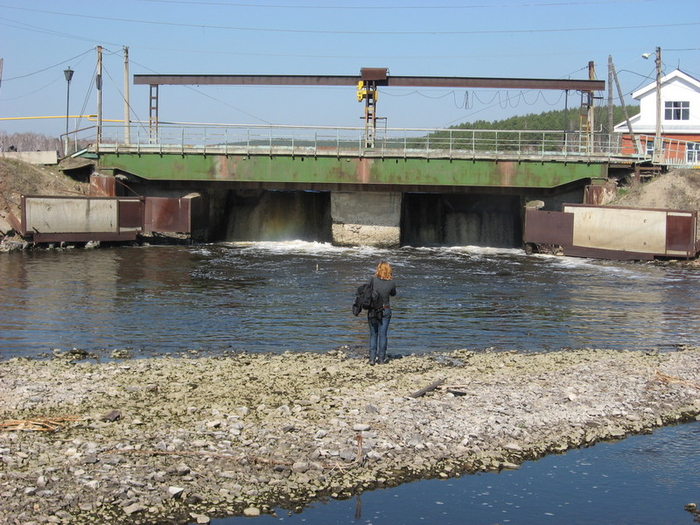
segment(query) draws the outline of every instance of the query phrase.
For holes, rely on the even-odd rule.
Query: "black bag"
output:
[[[366,310],[369,317],[377,318],[377,320],[381,320],[383,316],[383,302],[378,293],[373,288],[373,281],[371,278],[369,282],[361,285],[357,289],[355,299],[352,308],[352,312],[357,317],[362,310]]]

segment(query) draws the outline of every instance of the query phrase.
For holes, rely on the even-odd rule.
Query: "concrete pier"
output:
[[[331,192],[332,237],[335,245],[368,245],[380,247],[395,247],[400,245],[402,194],[397,192]]]

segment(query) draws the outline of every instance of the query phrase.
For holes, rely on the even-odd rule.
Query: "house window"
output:
[[[654,140],[652,139],[648,139],[645,144],[646,146],[646,155],[649,157],[653,156],[654,150]]]
[[[687,157],[687,163],[693,164],[700,163],[700,143],[696,143],[688,142],[687,145],[687,151],[686,149]]]
[[[689,101],[673,101],[671,102],[665,102],[665,120],[689,120]]]

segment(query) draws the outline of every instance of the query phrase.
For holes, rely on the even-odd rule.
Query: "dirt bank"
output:
[[[0,158],[0,239],[12,229],[11,221],[7,214],[12,213],[15,217],[20,218],[21,195],[86,195],[89,191],[89,183],[77,181],[67,176],[56,166],[36,166],[20,161],[3,158]]]
[[[12,360],[0,364],[0,495],[0,523],[145,524],[208,522],[211,517],[267,512],[278,506],[294,509],[321,497],[339,497],[420,477],[450,477],[469,472],[516,468],[522,461],[696,417],[700,411],[700,348],[686,348],[667,353],[652,353],[585,350],[528,355],[458,351],[447,354],[410,356],[373,368],[338,351],[327,354],[235,355],[219,358],[138,360],[106,363],[72,362],[66,356],[48,361]],[[443,379],[441,387],[415,398],[410,394]],[[28,430],[44,424],[55,431]]]
[[[700,211],[700,170],[678,169],[659,176],[636,188],[624,189],[619,190],[619,196],[609,205],[643,208],[660,208],[691,211]]]

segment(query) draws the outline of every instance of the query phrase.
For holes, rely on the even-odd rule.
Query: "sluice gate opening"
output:
[[[338,227],[358,230],[362,228],[386,228],[386,210],[379,209],[383,204],[397,200],[385,198],[385,194],[358,192],[349,194],[356,200],[355,206],[364,207],[366,215],[360,218],[353,212],[353,224],[340,223],[347,220],[338,209],[340,204],[333,205],[332,192],[322,191],[230,190],[220,205],[218,221],[220,225],[211,229],[219,233],[211,240],[249,242],[302,240],[312,242],[333,242],[337,244],[354,244],[338,237]],[[395,245],[426,246],[462,246],[469,245],[485,247],[518,248],[522,246],[522,197],[518,195],[395,193],[398,200],[396,223],[397,232]],[[373,224],[367,217],[380,217]]]
[[[423,194],[409,193],[404,195],[401,244],[415,246],[471,246],[509,248],[521,247],[522,241],[521,200],[519,196],[488,195],[478,194]]]
[[[302,191],[245,190],[230,191],[225,214],[225,241],[276,241],[303,240],[315,242],[331,242],[330,192]]]

